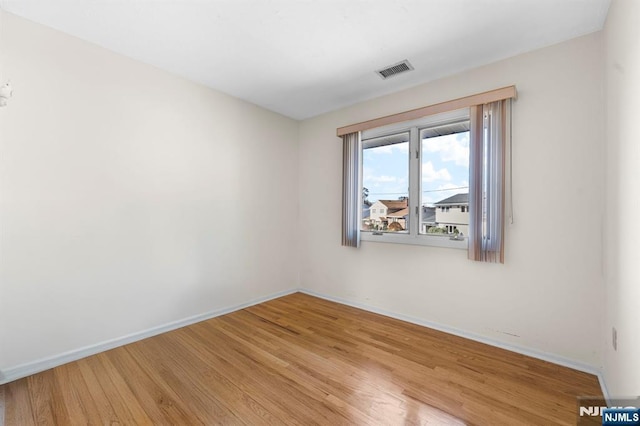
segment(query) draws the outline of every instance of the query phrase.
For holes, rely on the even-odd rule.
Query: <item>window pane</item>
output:
[[[422,129],[420,133],[421,153],[421,214],[419,230],[420,234],[439,235],[450,237],[457,234],[468,235],[469,213],[468,205],[469,177],[469,121],[465,121],[432,128]]]
[[[409,133],[401,133],[395,135],[387,136],[363,141],[363,213],[361,230],[366,231],[407,233],[409,221],[408,197],[409,193]]]

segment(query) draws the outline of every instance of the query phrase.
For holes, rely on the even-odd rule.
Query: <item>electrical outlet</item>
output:
[[[614,351],[617,351],[617,331],[615,327],[612,327],[612,344]]]

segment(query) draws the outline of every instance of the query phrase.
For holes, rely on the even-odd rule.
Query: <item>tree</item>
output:
[[[433,226],[428,228],[427,233],[433,233],[442,234],[446,233],[446,229],[441,227]]]
[[[389,224],[388,229],[392,231],[403,231],[404,229],[400,223],[398,222],[391,222],[393,223]]]
[[[409,197],[407,196],[401,196],[397,199],[400,201],[404,201],[408,200]]]
[[[369,192],[368,188],[364,187],[363,188],[363,194],[362,192],[363,198],[363,204],[368,205],[366,206],[371,206],[372,204],[368,199]]]

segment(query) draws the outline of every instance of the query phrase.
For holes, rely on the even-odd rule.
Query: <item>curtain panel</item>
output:
[[[342,201],[342,246],[359,247],[360,243],[359,227],[360,206],[362,203],[362,195],[360,189],[360,163],[361,149],[360,132],[354,132],[342,136],[343,142],[343,178]]]
[[[469,200],[470,213],[469,220],[469,236],[468,257],[472,260],[486,262],[497,262],[504,263],[505,175],[507,140],[508,136],[507,127],[510,118],[507,113],[509,109],[511,100],[507,99],[482,105],[472,106],[470,112],[471,123],[470,142],[470,177]]]

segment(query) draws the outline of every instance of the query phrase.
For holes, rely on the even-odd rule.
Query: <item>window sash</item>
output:
[[[383,233],[372,231],[360,231],[360,238],[365,241],[372,241],[403,244],[432,246],[463,249],[467,249],[466,236],[458,240],[450,240],[451,234],[436,235],[420,233],[422,211],[421,206],[421,183],[422,169],[421,132],[426,129],[447,127],[469,120],[469,111],[466,107],[455,111],[451,111],[402,123],[396,123],[376,129],[371,129],[361,133],[362,146],[366,147],[382,145],[376,142],[388,138],[392,138],[396,135],[409,133],[409,215],[407,232],[401,233]]]

